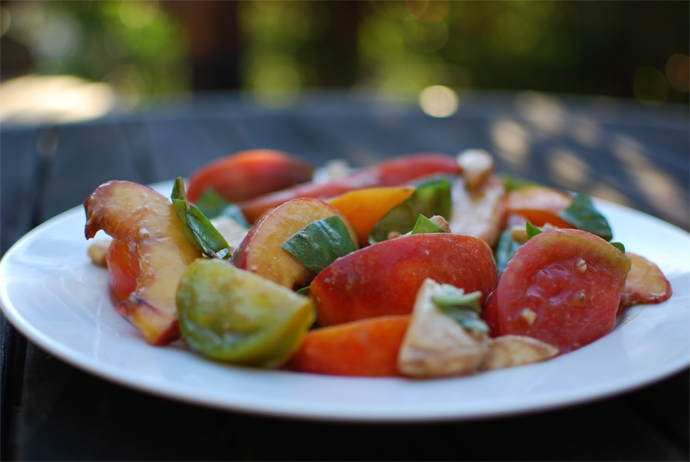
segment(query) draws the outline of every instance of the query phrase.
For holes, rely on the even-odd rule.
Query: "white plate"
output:
[[[106,271],[91,264],[86,252],[89,243],[84,239],[84,213],[81,207],[67,211],[28,233],[8,251],[0,263],[0,304],[8,320],[36,345],[76,367],[117,383],[166,397],[217,408],[278,416],[345,421],[424,421],[455,420],[513,414],[570,405],[616,394],[663,378],[690,365],[690,234],[657,219],[618,205],[597,201],[600,208],[612,224],[615,238],[629,249],[656,262],[671,281],[674,296],[664,304],[632,307],[611,334],[577,351],[546,362],[461,378],[421,381],[393,378],[378,379],[333,377],[234,367],[211,362],[179,346],[153,347],[146,344],[130,324],[114,312],[108,293]],[[167,196],[170,185],[158,185]]]

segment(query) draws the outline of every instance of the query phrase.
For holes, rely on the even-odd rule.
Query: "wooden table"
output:
[[[423,114],[413,102],[385,102],[339,93],[315,93],[288,109],[273,112],[245,104],[238,94],[221,94],[170,103],[136,115],[114,115],[83,124],[44,126],[3,126],[0,139],[2,146],[2,253],[31,228],[63,211],[76,206],[99,184],[114,178],[150,183],[188,175],[194,168],[225,154],[251,148],[274,148],[297,154],[319,166],[332,158],[345,158],[358,168],[392,156],[421,151],[455,152],[476,146],[496,153],[498,169],[548,184],[582,191],[629,205],[688,230],[689,158],[687,107],[647,107],[636,103],[599,98],[574,99],[536,94],[462,93],[460,111],[448,118],[434,118]],[[527,415],[472,421],[399,425],[347,424],[279,419],[203,408],[153,396],[107,382],[64,363],[29,342],[2,317],[2,456],[4,460],[33,460],[414,459],[687,460],[689,456],[688,370],[626,394],[586,404]]]

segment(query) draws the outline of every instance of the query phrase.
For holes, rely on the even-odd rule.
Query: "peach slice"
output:
[[[125,181],[111,181],[98,187],[84,202],[86,217],[85,236],[90,240],[100,229],[115,239],[129,245],[141,265],[141,272],[134,291],[115,309],[139,329],[147,342],[156,345],[166,344],[179,338],[175,293],[178,282],[188,265],[201,255],[185,236],[170,200],[152,189],[142,185]]]
[[[358,241],[356,233],[345,216],[332,206],[318,199],[312,198],[297,198],[284,203],[276,208],[262,219],[253,227],[233,254],[232,261],[236,267],[255,273],[279,284],[292,289],[303,287],[309,283],[315,274],[290,253],[282,248],[283,244],[295,234],[311,223],[335,215],[340,215],[344,222],[355,245]]]
[[[637,304],[656,303],[661,303],[671,297],[672,293],[671,285],[657,265],[643,257],[629,252],[625,252],[631,263],[631,268],[626,278],[625,285],[621,295],[621,299],[619,309],[619,314],[626,308]]]

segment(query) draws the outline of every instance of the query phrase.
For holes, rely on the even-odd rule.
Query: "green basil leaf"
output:
[[[471,311],[452,308],[443,308],[442,311],[447,315],[457,322],[463,327],[469,330],[481,333],[488,334],[489,330],[488,325],[475,313]]]
[[[594,234],[608,241],[612,240],[612,232],[608,222],[604,216],[595,208],[589,196],[582,194],[578,194],[569,207],[557,214],[563,219],[577,228]]]
[[[374,243],[387,240],[390,233],[395,232],[402,234],[410,232],[414,227],[420,214],[429,217],[440,215],[449,221],[451,210],[451,181],[446,177],[425,180],[406,200],[392,208],[374,227],[369,236],[369,243]]]
[[[412,230],[411,229],[411,234],[420,234],[441,233],[446,232],[428,218],[421,214],[420,214]]]
[[[482,294],[479,290],[465,295],[464,290],[445,284],[443,284],[438,292],[432,296],[432,301],[436,308],[453,319],[466,329],[482,333],[488,333],[489,329],[487,325],[479,316],[482,310],[479,304]]]
[[[624,253],[625,253],[625,247],[622,243],[618,242],[611,242],[611,246],[612,245],[620,251]]]
[[[469,293],[465,293],[463,289],[447,284],[442,284],[440,289],[436,293],[432,295],[432,301],[436,307],[461,307],[470,309],[478,313],[482,311],[479,301],[482,295],[482,291],[476,291]]]
[[[195,206],[188,203],[185,192],[183,179],[178,177],[175,181],[171,197],[174,209],[182,225],[184,233],[193,245],[205,255],[209,257],[222,259],[230,256],[231,250],[230,246],[220,232],[215,228],[204,214]]]
[[[542,233],[543,231],[537,227],[533,226],[530,222],[526,222],[526,228],[527,240],[528,240],[537,235]]]
[[[242,226],[248,229],[250,226],[240,208],[236,205],[229,202],[215,190],[212,188],[207,188],[198,200],[196,205],[207,218],[211,219],[223,216],[230,218]]]
[[[282,247],[296,258],[310,270],[318,272],[322,270],[336,259],[357,250],[344,223],[339,215],[334,215],[325,219],[313,222],[298,232],[286,241]]]
[[[505,269],[507,264],[517,251],[522,245],[513,239],[509,228],[508,230],[503,231],[499,237],[498,242],[494,251],[494,258],[496,262],[497,270],[500,275]]]
[[[297,290],[296,293],[301,295],[308,296],[309,294],[309,286],[305,286]]]

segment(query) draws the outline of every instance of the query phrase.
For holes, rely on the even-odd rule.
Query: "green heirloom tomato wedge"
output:
[[[236,268],[227,262],[215,259],[200,259],[191,264],[181,279],[177,291],[177,306],[180,329],[188,344],[194,349],[212,358],[234,364],[267,367],[281,366],[297,350],[303,337],[315,319],[315,309],[310,298],[295,293],[290,290],[253,273]]]

